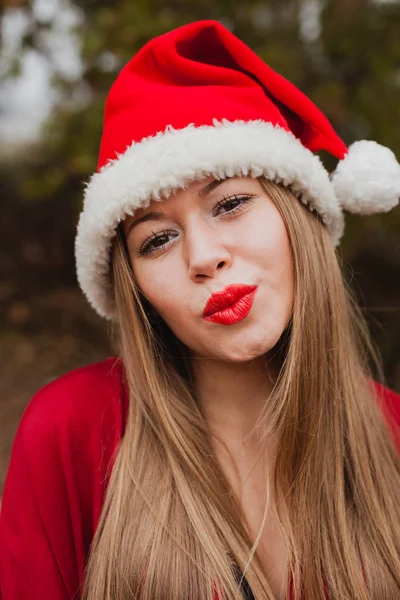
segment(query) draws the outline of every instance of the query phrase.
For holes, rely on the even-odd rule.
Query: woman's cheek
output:
[[[151,304],[160,315],[168,324],[175,323],[178,325],[183,322],[187,321],[189,311],[185,302],[185,295],[182,289],[176,289],[172,287],[172,281],[164,278],[156,288],[153,287],[151,295],[149,297]]]

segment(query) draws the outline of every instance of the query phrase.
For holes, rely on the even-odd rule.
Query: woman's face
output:
[[[164,201],[151,201],[149,207],[137,210],[132,217],[128,216],[123,223],[132,265],[140,289],[177,337],[192,351],[193,356],[238,362],[249,361],[266,353],[274,347],[288,323],[293,303],[293,272],[290,248],[286,228],[278,210],[257,179],[246,177],[236,177],[220,181],[210,177],[174,194]],[[228,325],[205,320],[202,313],[210,295],[232,284],[244,284],[257,286],[250,311],[245,318]],[[155,211],[163,214],[151,219],[150,214]],[[144,215],[149,218],[139,222]]]

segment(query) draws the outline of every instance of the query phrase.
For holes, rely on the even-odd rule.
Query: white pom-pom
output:
[[[356,142],[349,147],[348,154],[339,163],[331,179],[336,195],[343,208],[351,213],[368,214],[387,212],[398,204],[400,196],[400,166],[394,154],[390,149],[375,142],[363,140]]]

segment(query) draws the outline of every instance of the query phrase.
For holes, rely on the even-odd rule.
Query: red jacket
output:
[[[25,410],[15,437],[3,496],[0,520],[0,597],[4,600],[79,600],[84,564],[100,515],[109,474],[108,467],[112,466],[118,442],[123,434],[127,407],[126,389],[123,384],[121,362],[118,358],[112,358],[72,371],[49,383],[36,393]],[[393,432],[400,451],[400,395],[375,383],[376,390],[380,393],[384,408],[396,418]]]

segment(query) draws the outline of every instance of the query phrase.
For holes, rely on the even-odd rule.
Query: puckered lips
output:
[[[231,284],[220,291],[212,294],[207,302],[203,312],[203,319],[218,312],[232,305],[240,299],[254,291],[257,287],[256,285],[238,284]]]

